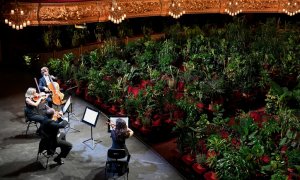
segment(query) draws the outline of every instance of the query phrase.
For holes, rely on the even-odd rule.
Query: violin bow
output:
[[[38,79],[34,78],[38,91],[40,94],[40,90],[38,85],[37,80]]]

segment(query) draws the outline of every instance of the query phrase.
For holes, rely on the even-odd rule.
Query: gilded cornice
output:
[[[146,1],[143,0],[139,1],[121,2],[119,4],[124,10],[128,17],[134,17],[147,16],[160,15],[161,13],[161,3],[158,1],[152,1],[154,0]]]
[[[207,13],[209,12],[214,13],[218,13],[220,9],[220,1],[218,0],[188,0],[183,2],[183,5],[185,9],[186,13]]]
[[[99,1],[91,1],[63,3],[27,3],[25,2],[19,3],[19,7],[23,9],[27,18],[31,21],[31,25],[72,24],[76,24],[92,22],[103,22],[108,21],[108,17],[112,2],[111,0],[101,0]],[[300,0],[178,0],[187,14],[221,13],[225,13],[225,9],[227,8],[229,1],[233,2],[238,1],[239,3],[239,8],[241,8],[243,13],[282,13],[284,9],[290,1],[297,2],[298,6],[300,6]],[[128,18],[158,16],[167,16],[171,2],[171,0],[117,0],[118,4],[125,12]],[[9,10],[15,4],[7,4],[4,8],[4,18],[9,16]]]
[[[64,24],[73,24],[85,22],[90,22],[97,21],[100,17],[104,16],[107,11],[105,8],[106,3],[105,5],[103,2],[95,2],[83,3],[79,2],[81,3],[68,3],[59,4],[61,3],[51,4],[40,4],[39,8],[38,19],[41,25],[42,24],[47,24],[53,22],[57,22]]]

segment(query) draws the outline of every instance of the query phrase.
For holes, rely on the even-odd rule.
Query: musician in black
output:
[[[60,165],[64,163],[61,158],[66,158],[72,148],[72,144],[66,140],[66,134],[62,132],[59,131],[60,128],[64,128],[68,123],[67,121],[60,118],[59,118],[55,121],[53,117],[56,111],[52,108],[48,108],[46,112],[46,116],[40,128],[40,132],[43,140],[43,138],[47,140],[47,147],[50,152],[55,152],[56,147],[60,147],[61,150],[57,157],[53,158],[56,163]]]
[[[31,88],[28,88],[25,94],[25,107],[24,112],[25,110],[25,115],[29,121],[34,121],[40,123],[42,123],[44,120],[44,116],[42,112],[40,111],[39,106],[43,100],[47,98],[49,96],[47,95],[41,96],[41,95],[37,93],[35,88],[29,87]]]
[[[42,67],[41,69],[41,73],[42,77],[39,79],[39,83],[38,85],[41,92],[49,93],[51,92],[49,88],[48,89],[48,85],[52,82],[51,81],[56,79],[55,77],[51,75],[50,77],[49,73],[49,69],[46,67]],[[51,96],[49,96],[46,100],[49,107],[52,107],[52,103],[53,104]]]
[[[113,124],[109,123],[110,125],[113,129],[111,132],[112,144],[112,149],[125,149],[127,154],[128,156],[129,154],[129,152],[125,143],[126,139],[132,136],[135,133],[128,127],[127,127],[126,123],[123,119],[119,118],[116,120],[116,124]]]

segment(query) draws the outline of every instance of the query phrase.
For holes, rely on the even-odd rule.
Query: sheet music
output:
[[[63,112],[63,114],[67,111],[71,103],[71,96],[70,96],[64,106],[62,110]]]
[[[91,109],[87,108],[83,118],[82,120],[93,125],[95,125],[95,123],[98,117],[99,114],[100,113]]]

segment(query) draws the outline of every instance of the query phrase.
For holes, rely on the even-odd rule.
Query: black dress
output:
[[[42,123],[43,122],[45,117],[39,113],[39,112],[38,108],[29,104],[25,101],[25,115],[29,121],[34,121],[40,123]]]

